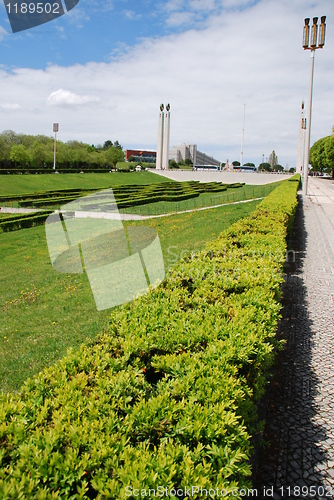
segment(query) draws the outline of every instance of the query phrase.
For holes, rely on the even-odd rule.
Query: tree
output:
[[[255,164],[250,162],[246,162],[248,163],[244,163],[243,166],[250,166],[255,167]]]
[[[125,157],[124,153],[120,147],[115,146],[115,143],[114,146],[108,148],[105,152],[105,157],[106,161],[109,166],[115,167],[118,162],[123,162]]]
[[[327,139],[325,143],[325,153],[327,161],[327,167],[326,169],[332,176],[334,179],[334,126],[333,128],[333,133],[332,135],[327,137],[326,139]]]
[[[43,167],[44,161],[45,163],[46,153],[46,146],[37,141],[34,141],[33,145],[28,149],[31,158],[31,162],[32,166],[39,167]]]
[[[259,171],[270,171],[268,172],[272,171],[272,167],[271,166],[268,162],[263,162],[265,163],[261,163],[258,168]]]
[[[309,160],[313,170],[322,172],[327,166],[327,158],[325,148],[326,141],[327,137],[324,137],[315,142],[310,149]]]
[[[103,145],[103,149],[105,150],[113,146],[113,144],[111,140],[106,140]]]
[[[275,171],[283,172],[284,170],[283,166],[279,164],[276,164],[274,168],[274,172]]]
[[[273,150],[271,154],[270,153],[268,162],[273,169],[278,163],[278,158],[274,150]]]
[[[10,159],[15,163],[15,167],[18,165],[24,167],[25,167],[30,163],[31,159],[29,153],[24,145],[20,144],[21,145],[16,145],[12,146],[10,154]]]
[[[240,166],[240,162],[238,161],[233,161],[232,164],[234,166]]]
[[[171,161],[170,159],[169,165],[169,169],[178,169],[179,167],[178,163],[173,159]]]

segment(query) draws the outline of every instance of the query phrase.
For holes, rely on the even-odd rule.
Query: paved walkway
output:
[[[2,207],[0,207],[0,211],[1,213],[16,214],[25,214],[34,213],[39,211],[38,209],[20,208]]]
[[[279,355],[277,370],[271,385],[266,417],[265,438],[270,445],[261,453],[255,485],[258,489],[258,498],[308,498],[319,499],[334,498],[334,181],[330,179],[309,178],[308,197],[300,196],[300,206],[296,214],[295,225],[291,235],[287,278],[285,283],[283,316],[279,329],[279,337],[286,340],[286,348]],[[263,487],[267,488],[267,493],[263,494]]]
[[[197,170],[199,171],[185,170],[164,170],[148,169],[153,173],[163,176],[176,181],[188,181],[193,180],[201,182],[214,182],[212,181],[227,183],[234,183],[238,182],[253,185],[263,185],[284,180],[291,177],[294,174],[284,173],[264,173],[250,172],[246,173],[242,172],[224,172],[215,170],[213,171],[205,171]]]

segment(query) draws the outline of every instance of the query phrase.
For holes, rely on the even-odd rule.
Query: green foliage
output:
[[[275,167],[278,163],[278,158],[275,152],[275,150],[273,150],[269,157],[268,163],[269,163],[272,169],[276,168]]]
[[[169,165],[169,169],[177,169],[179,168],[179,164],[174,160],[172,160],[174,159],[170,160]]]
[[[314,171],[317,171],[330,173],[334,176],[334,132],[333,134],[320,139],[314,143],[310,149],[310,153],[309,160],[312,167]]]
[[[21,145],[16,145],[12,146],[10,154],[10,160],[14,162],[15,164],[23,167],[27,166],[30,162],[31,161],[31,157],[29,153],[24,145],[20,144]]]
[[[38,213],[28,214],[22,215],[22,214],[14,216],[3,218],[0,221],[0,232],[6,232],[26,228],[33,227],[44,224],[46,219],[53,211],[46,211],[42,213]]]
[[[24,381],[62,358],[70,347],[77,348],[88,338],[93,339],[106,328],[111,311],[107,310],[98,312],[92,294],[87,274],[75,275],[60,274],[52,268],[49,256],[44,226],[1,234],[0,287],[0,299],[2,319],[0,323],[0,391],[18,391]],[[187,254],[204,248],[208,241],[215,239],[224,230],[237,220],[253,212],[259,202],[253,201],[249,203],[233,204],[214,209],[184,213],[162,218],[152,218],[140,221],[124,221],[124,225],[149,226],[155,229],[159,235],[166,271]]]
[[[187,182],[166,182],[149,185],[123,185],[115,187],[113,191],[119,209],[154,203],[162,201],[175,202],[197,197],[202,193],[217,193],[228,190],[226,188],[240,188],[244,184],[236,183],[228,185],[214,182],[202,183],[191,181]],[[15,201],[21,207],[32,207],[40,208],[53,206],[58,208],[59,206],[96,191],[96,189],[87,190],[70,188],[65,190],[40,191],[32,195],[26,195],[0,196],[0,201],[7,203]],[[119,164],[118,170],[125,172],[137,165],[127,162]]]
[[[192,485],[230,490],[250,486],[250,437],[257,427],[256,402],[265,389],[267,372],[273,361],[277,344],[275,333],[280,307],[279,301],[286,247],[285,239],[289,221],[296,207],[297,176],[293,182],[284,182],[263,201],[252,215],[236,223],[203,251],[186,258],[175,267],[161,286],[148,295],[114,310],[107,331],[96,341],[68,354],[63,360],[25,383],[19,396],[2,396],[0,410],[0,494],[2,498],[105,498],[126,499],[126,486],[143,489],[154,488],[163,485],[168,488]]]
[[[276,164],[274,167],[274,171],[281,172],[285,171],[284,170],[283,166],[279,164]]]
[[[268,172],[272,171],[272,166],[267,162],[263,162],[265,163],[261,163],[258,168],[259,171],[270,171]]]
[[[28,166],[44,170],[53,168],[54,146],[54,140],[52,137],[40,136],[32,136],[21,134],[17,134],[12,131],[5,131],[0,136],[0,168],[7,169],[14,173],[16,167],[24,168]],[[95,169],[99,167],[114,167],[118,161],[124,161],[124,153],[121,146],[117,140],[113,144],[110,140],[105,142],[103,146],[97,147],[93,146],[74,140],[64,143],[58,140],[57,147],[56,163],[58,169]]]

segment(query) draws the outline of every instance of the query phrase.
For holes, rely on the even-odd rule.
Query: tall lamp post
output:
[[[242,131],[242,135],[241,152],[241,168],[243,165],[243,154],[244,140],[244,136],[245,120],[245,104],[244,104],[243,121]]]
[[[306,148],[304,160],[303,177],[303,194],[307,196],[309,161],[311,127],[312,96],[313,92],[313,84],[314,64],[315,50],[321,48],[325,45],[326,16],[322,16],[320,25],[319,38],[318,35],[318,17],[314,17],[312,26],[310,29],[310,19],[306,17],[303,34],[303,46],[304,50],[311,50],[311,66],[309,92],[309,101],[307,119]]]
[[[59,123],[53,123],[53,132],[55,133],[54,146],[54,159],[53,168],[55,171],[56,167],[56,135],[59,130]]]

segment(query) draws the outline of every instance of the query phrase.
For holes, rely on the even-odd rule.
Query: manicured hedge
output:
[[[116,186],[113,191],[119,208],[124,208],[162,201],[179,201],[197,197],[202,193],[222,192],[231,187],[235,188],[243,186],[239,183],[230,185],[212,182],[206,183],[200,183],[196,181],[190,181],[179,183],[164,183],[149,185]],[[66,189],[68,190],[46,191],[41,191],[34,194],[18,195],[11,197],[0,197],[0,202],[17,201],[21,207],[41,207],[58,206],[73,201],[79,197],[95,192],[97,189],[89,191],[81,189]]]
[[[0,232],[7,232],[37,226],[44,224],[46,219],[53,211],[43,211],[43,212],[28,214],[20,214],[20,216],[12,217],[6,220],[0,220]]]
[[[174,267],[162,285],[147,295],[112,311],[108,329],[95,341],[69,353],[64,359],[25,383],[19,395],[3,395],[0,399],[0,498],[125,499],[138,487],[141,499],[151,489],[168,488],[169,498],[176,498],[173,489],[194,487],[225,490],[227,499],[233,489],[250,487],[251,436],[259,427],[255,405],[266,388],[268,370],[272,364],[279,345],[275,337],[280,308],[280,290],[285,259],[287,227],[296,210],[297,177],[295,182],[285,181],[263,201],[252,215],[236,223],[203,251],[187,257]]]

